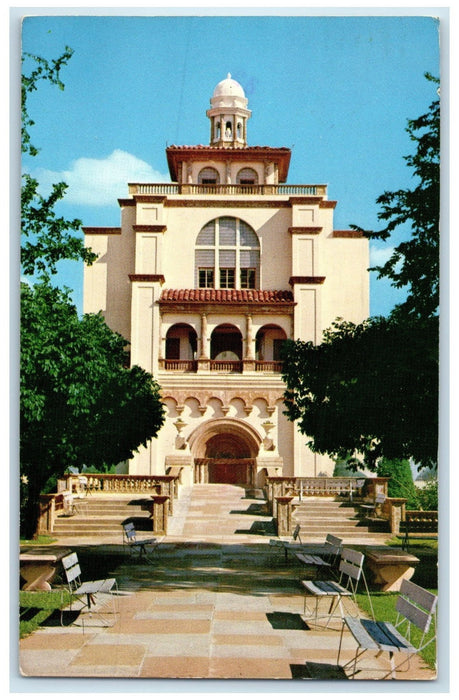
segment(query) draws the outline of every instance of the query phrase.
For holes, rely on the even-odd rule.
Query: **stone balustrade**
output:
[[[151,496],[153,499],[158,498],[155,502],[161,506],[156,508],[156,518],[161,521],[161,534],[167,527],[167,515],[173,515],[174,500],[178,497],[181,468],[164,475],[86,474],[86,493],[91,494],[102,493],[106,495],[126,494]],[[62,478],[58,480],[58,493],[43,494],[40,496],[37,534],[51,534],[54,530],[54,520],[58,513],[64,510],[65,501],[64,494],[81,492],[81,483],[77,475],[67,474]],[[167,508],[167,513],[159,514],[161,509]]]

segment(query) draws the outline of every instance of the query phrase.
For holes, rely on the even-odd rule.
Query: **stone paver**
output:
[[[346,678],[336,664],[340,625],[337,620],[327,629],[309,626],[303,617],[303,597],[300,582],[304,572],[292,558],[285,562],[283,553],[268,547],[269,536],[258,531],[254,524],[272,520],[261,512],[259,500],[246,498],[244,489],[229,485],[208,485],[185,490],[176,505],[168,534],[154,554],[154,563],[136,562],[123,555],[121,547],[111,547],[110,551],[118,555],[117,563],[109,573],[116,577],[120,591],[118,619],[111,628],[74,627],[44,627],[20,642],[20,667],[25,676],[147,678],[281,679],[304,678],[325,680]],[[387,658],[359,662],[359,679],[376,679],[387,666]],[[408,672],[399,676],[410,680],[430,680],[436,675],[419,659],[414,659]],[[342,662],[350,659],[355,645],[347,633],[343,642]],[[104,546],[86,542],[82,553],[95,549],[103,557]]]

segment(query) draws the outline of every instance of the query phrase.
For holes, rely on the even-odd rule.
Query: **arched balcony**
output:
[[[231,324],[223,324],[215,328],[211,335],[210,348],[210,370],[224,372],[242,372],[243,362],[242,363],[243,349],[243,342],[241,333],[237,327]]]
[[[272,324],[268,324],[259,329],[256,335],[255,344],[255,371],[282,372],[281,349],[283,344],[287,337],[285,331],[277,325]]]
[[[168,370],[184,372],[195,372],[197,368],[196,356],[197,352],[197,335],[195,330],[188,324],[180,323],[172,326],[168,331],[166,336],[164,368]]]

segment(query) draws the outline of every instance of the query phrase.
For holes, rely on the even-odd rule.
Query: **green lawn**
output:
[[[45,621],[51,616],[58,614],[58,611],[70,603],[70,594],[66,589],[41,592],[43,591],[19,591],[20,619],[20,637],[22,638],[32,633]]]

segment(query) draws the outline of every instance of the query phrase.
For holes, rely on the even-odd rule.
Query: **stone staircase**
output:
[[[339,500],[332,497],[311,497],[303,499],[302,503],[296,502],[293,513],[293,521],[301,525],[301,537],[304,542],[324,541],[325,536],[329,533],[341,538],[346,543],[366,543],[378,541],[382,543],[390,537],[388,525],[385,521],[375,521],[371,523],[363,521],[358,517],[359,508],[348,501]]]
[[[75,513],[69,516],[61,515],[55,519],[53,535],[61,539],[69,540],[73,538],[81,540],[87,537],[95,537],[108,538],[122,542],[122,522],[129,518],[133,520],[138,531],[151,531],[152,527],[149,512],[142,503],[142,496],[113,496],[107,497],[89,496],[84,499],[75,499]]]

